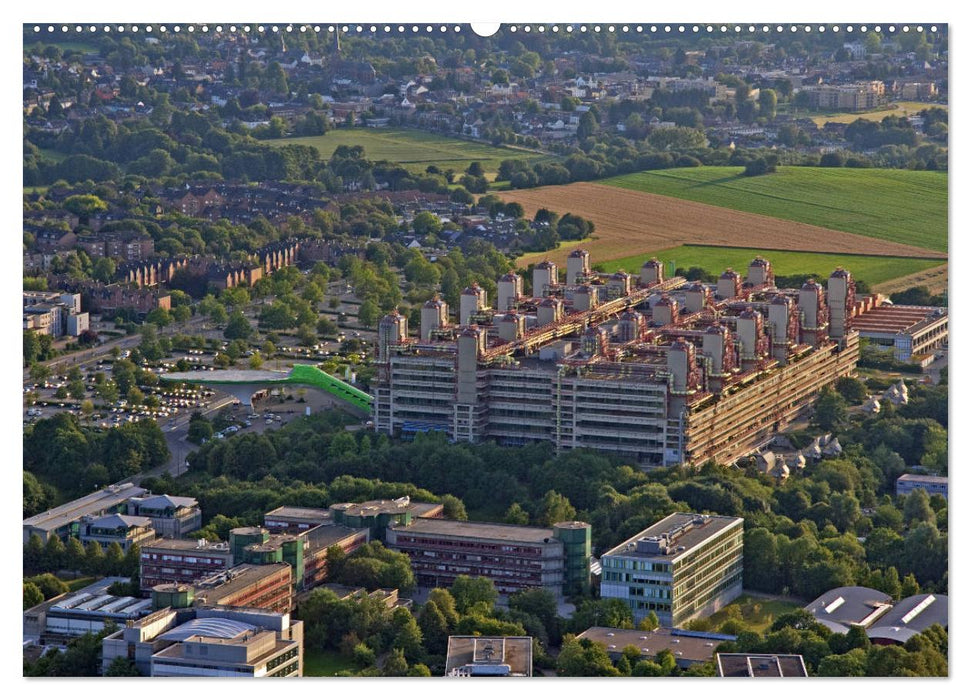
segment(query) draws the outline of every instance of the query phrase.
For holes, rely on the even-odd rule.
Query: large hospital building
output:
[[[524,294],[522,277],[512,272],[498,280],[496,305],[490,309],[485,291],[476,285],[464,290],[455,323],[444,301],[437,298],[424,304],[418,337],[409,336],[406,317],[394,311],[379,322],[378,375],[374,387],[374,429],[379,432],[406,437],[424,431],[443,431],[456,442],[494,440],[504,445],[549,440],[559,449],[591,448],[619,453],[643,466],[727,462],[745,454],[796,417],[825,386],[854,371],[859,352],[859,333],[851,327],[857,301],[850,272],[837,268],[825,287],[811,279],[798,289],[778,289],[770,262],[758,256],[743,275],[729,269],[713,285],[666,277],[658,260],[645,261],[638,277],[622,272],[607,275],[591,271],[588,252],[576,249],[568,259],[565,281],[559,277],[555,263],[543,262],[533,268],[531,294]]]

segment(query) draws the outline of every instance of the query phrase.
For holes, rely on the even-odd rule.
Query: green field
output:
[[[779,275],[812,274],[826,280],[838,265],[850,270],[856,280],[864,280],[872,286],[890,280],[944,264],[944,260],[800,252],[711,246],[684,245],[657,251],[653,254],[666,265],[666,273],[669,277],[675,268],[686,268],[697,266],[717,275],[729,266],[744,275],[750,261],[757,255],[762,255],[771,262],[774,272]],[[603,262],[604,272],[612,272],[621,269],[637,275],[643,262],[651,255],[637,255]]]
[[[343,670],[356,670],[353,662],[345,658],[336,652],[304,648],[304,663],[303,676],[308,677],[330,677]]]
[[[802,609],[799,604],[783,600],[756,598],[747,595],[743,595],[721,610],[705,620],[710,630],[718,630],[723,623],[730,619],[740,619],[747,629],[762,634],[766,633],[776,619],[782,615]],[[740,618],[735,616],[740,614]]]
[[[459,139],[412,129],[386,128],[342,128],[329,131],[324,136],[286,138],[267,141],[270,145],[300,144],[316,147],[323,157],[329,158],[336,148],[342,145],[364,147],[367,158],[374,161],[386,160],[398,163],[412,172],[424,172],[428,166],[435,165],[442,170],[451,169],[457,172],[465,170],[472,161],[481,162],[484,171],[494,176],[502,160],[522,158],[530,161],[549,160],[547,156],[530,151],[506,147],[496,147],[486,144]]]
[[[947,251],[948,195],[948,175],[942,172],[875,169],[780,167],[777,173],[756,177],[743,177],[739,166],[713,166],[642,172],[603,180],[598,183],[694,201],[741,211],[770,216],[940,251]]]

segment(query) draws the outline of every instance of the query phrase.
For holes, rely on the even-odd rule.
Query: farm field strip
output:
[[[940,261],[926,259],[855,255],[762,249],[686,245],[657,251],[652,254],[666,264],[666,274],[673,275],[673,267],[689,268],[695,265],[717,275],[729,266],[744,275],[750,261],[757,255],[761,255],[771,261],[774,272],[779,275],[807,274],[826,280],[836,267],[841,266],[849,270],[855,279],[864,280],[872,286],[921,273],[926,270],[941,268]],[[613,272],[622,269],[637,275],[643,262],[653,256],[636,255],[602,262],[605,272]]]
[[[593,238],[580,244],[590,252],[594,263],[645,254],[686,244],[724,246],[760,249],[804,251],[808,249],[821,253],[946,259],[945,253],[802,223],[677,198],[630,190],[597,183],[574,183],[569,185],[512,191],[504,199],[520,202],[530,217],[542,206],[564,215],[568,212],[593,220],[595,227]],[[521,267],[546,258],[563,265],[569,252],[578,246],[578,242],[566,242],[554,251],[524,254],[516,261]]]
[[[942,172],[875,169],[780,167],[777,173],[751,178],[742,176],[737,166],[719,166],[642,172],[603,180],[598,183],[636,191],[674,197],[803,223],[939,251],[947,251],[948,176]]]
[[[424,171],[429,164],[463,171],[471,161],[480,161],[485,171],[496,171],[501,160],[522,158],[532,162],[549,159],[548,156],[519,149],[493,146],[410,129],[385,129],[356,128],[352,129],[333,129],[322,136],[285,138],[266,142],[278,146],[290,144],[308,145],[317,148],[323,157],[328,158],[341,145],[364,146],[366,157],[371,160],[387,160],[396,162],[413,171]]]

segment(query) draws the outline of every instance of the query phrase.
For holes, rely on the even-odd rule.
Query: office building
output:
[[[481,308],[480,300],[459,313],[470,322],[461,326],[441,321],[449,316],[439,308],[420,339],[409,336],[407,318],[394,311],[379,322],[373,417],[375,431],[408,439],[421,432],[443,431],[455,442],[493,441],[510,445],[549,440],[559,450],[590,448],[617,453],[645,467],[680,464],[699,465],[709,460],[725,463],[746,455],[805,411],[822,388],[853,372],[859,353],[859,335],[852,322],[856,288],[848,271],[837,269],[825,288],[811,279],[799,289],[778,289],[770,262],[760,257],[752,261],[745,276],[728,269],[715,284],[690,283],[681,277],[665,279],[660,261],[647,260],[637,278],[622,272],[606,276],[592,271],[586,251],[575,251],[568,259],[566,284],[537,273],[545,297],[524,296],[520,277],[512,273],[499,280],[497,308]]]
[[[905,496],[917,489],[924,489],[929,496],[935,495],[939,495],[946,499],[948,498],[948,477],[937,476],[921,474],[906,474],[899,476],[896,482],[896,496]]]
[[[77,337],[89,328],[89,313],[81,311],[81,294],[25,291],[23,295],[23,329],[57,338],[64,336]]]
[[[413,502],[406,496],[392,500],[374,500],[361,503],[341,503],[331,505],[329,510],[335,523],[354,528],[369,528],[371,539],[383,540],[386,529],[392,525],[410,524],[415,518],[443,518],[444,507],[440,504],[432,503]]]
[[[583,592],[589,588],[590,525],[579,522],[563,522],[548,528],[423,518],[418,518],[407,524],[394,524],[387,528],[385,542],[391,549],[408,554],[419,586],[449,587],[459,575],[487,577],[492,580],[500,593],[511,593],[535,587],[548,588],[558,595]]]
[[[714,515],[674,513],[608,551],[601,558],[601,598],[618,598],[630,606],[636,624],[653,611],[663,627],[680,627],[693,618],[712,614],[742,593],[743,544],[743,519]]]
[[[448,641],[445,677],[532,677],[532,637],[522,637],[450,636]]]
[[[227,542],[210,542],[204,539],[166,539],[162,538],[143,544],[140,548],[140,579],[142,590],[147,591],[160,584],[188,584],[229,569],[233,564],[232,553]]]
[[[79,538],[81,533],[81,522],[84,517],[89,516],[95,517],[113,513],[125,513],[126,504],[130,498],[145,495],[148,491],[131,483],[113,485],[57,507],[32,516],[23,520],[23,543],[27,542],[32,534],[37,534],[45,543],[52,535],[65,539],[71,536]]]
[[[291,612],[293,607],[292,584],[292,568],[286,563],[260,565],[243,564],[199,580],[192,584],[161,584],[152,588],[153,609],[171,608],[178,609],[194,606],[245,608],[256,608],[283,613]]]
[[[127,514],[149,518],[153,529],[159,537],[175,539],[182,538],[202,527],[202,513],[195,498],[187,497],[177,497],[166,495],[147,495],[143,497],[130,498],[127,505]]]
[[[94,541],[104,548],[108,547],[113,543],[118,544],[125,553],[134,545],[138,545],[155,540],[156,535],[149,518],[123,515],[117,513],[99,517],[87,516],[82,519],[80,525],[80,541],[84,546]]]
[[[883,303],[883,298],[877,295],[862,299],[850,321],[852,327],[858,331],[861,338],[865,338],[872,344],[883,346],[893,350],[894,359],[904,362],[917,361],[928,356],[932,359],[935,351],[947,345],[949,315],[946,307],[908,306]]]
[[[131,659],[142,675],[156,677],[302,677],[303,659],[303,622],[290,619],[289,614],[254,609],[224,608],[210,608],[162,609],[106,637],[102,643],[102,667],[106,670],[117,657]]]

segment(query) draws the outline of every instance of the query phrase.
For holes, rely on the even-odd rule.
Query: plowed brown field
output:
[[[531,218],[539,208],[547,208],[562,215],[568,212],[591,220],[595,223],[594,239],[581,244],[591,253],[591,261],[595,263],[687,244],[742,247],[800,251],[948,259],[944,253],[806,224],[658,195],[591,183],[575,183],[568,185],[502,192],[503,200],[520,202]],[[547,259],[562,265],[577,244],[571,243],[553,251],[523,255],[517,262],[520,266]]]

